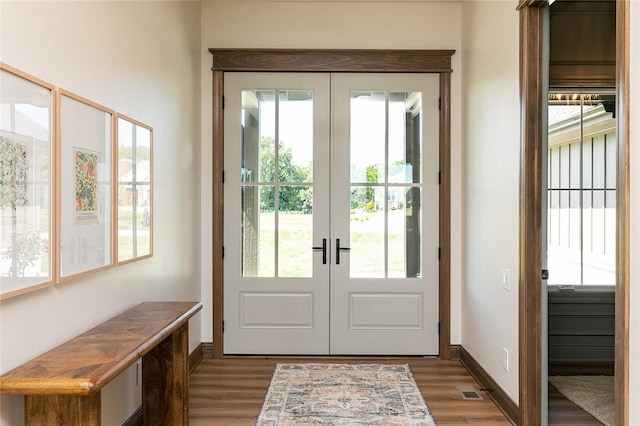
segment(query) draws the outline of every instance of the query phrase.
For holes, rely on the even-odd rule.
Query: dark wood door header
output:
[[[210,48],[210,52],[213,56],[213,71],[225,71],[248,72],[255,71],[291,72],[312,70],[316,72],[374,72],[397,73],[451,73],[451,57],[456,50],[317,50],[295,49],[222,49]]]

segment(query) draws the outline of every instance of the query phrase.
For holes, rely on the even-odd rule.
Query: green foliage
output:
[[[378,170],[377,166],[373,165],[374,166],[367,166],[366,169],[366,182],[369,183],[377,183],[378,181]]]
[[[313,195],[312,191],[310,187],[304,187],[299,189],[298,197],[300,201],[300,209],[302,213],[308,214],[312,213],[313,201]]]
[[[310,186],[287,186],[285,182],[298,183],[311,181],[311,167],[304,167],[293,164],[293,155],[290,148],[285,148],[281,141],[278,145],[279,173],[279,211],[286,211],[306,213],[310,213],[312,209],[312,191]],[[260,144],[260,182],[275,182],[275,140],[271,137],[263,137]],[[261,211],[273,211],[275,207],[275,186],[261,186],[260,205]]]
[[[373,187],[360,186],[355,188],[351,192],[351,209],[363,209],[367,211],[375,211],[375,191]],[[367,166],[365,173],[367,183],[378,183],[378,168],[375,166]]]

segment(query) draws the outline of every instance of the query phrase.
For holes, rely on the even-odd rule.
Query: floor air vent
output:
[[[473,399],[471,400],[478,399],[482,399],[480,395],[477,392],[473,391],[463,391],[462,394],[464,399]]]
[[[456,386],[456,388],[459,392],[462,397],[463,400],[483,400],[482,396],[479,393],[473,386],[467,385],[463,385],[461,386]]]

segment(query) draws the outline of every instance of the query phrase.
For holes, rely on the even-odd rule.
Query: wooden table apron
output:
[[[203,306],[198,302],[145,302],[34,359],[4,374],[0,379],[0,394],[25,394],[25,424],[29,426],[61,425],[70,426],[96,426],[101,424],[101,389],[114,378],[141,358],[143,363],[142,386],[142,402],[143,424],[148,425],[188,425],[188,322]]]

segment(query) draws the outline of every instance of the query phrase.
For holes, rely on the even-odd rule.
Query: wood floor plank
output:
[[[315,358],[311,359],[289,358],[269,358],[252,357],[216,360],[203,359],[190,376],[190,425],[195,426],[216,424],[233,426],[238,425],[254,425],[261,409],[276,363],[303,363],[308,362],[331,363],[362,363],[409,364],[419,387],[438,425],[454,426],[483,425],[507,425],[511,424],[489,398],[484,393],[482,401],[464,400],[455,386],[475,386],[477,391],[480,387],[461,364],[457,361],[444,361],[436,359],[406,358],[368,358],[362,359],[344,358]]]

